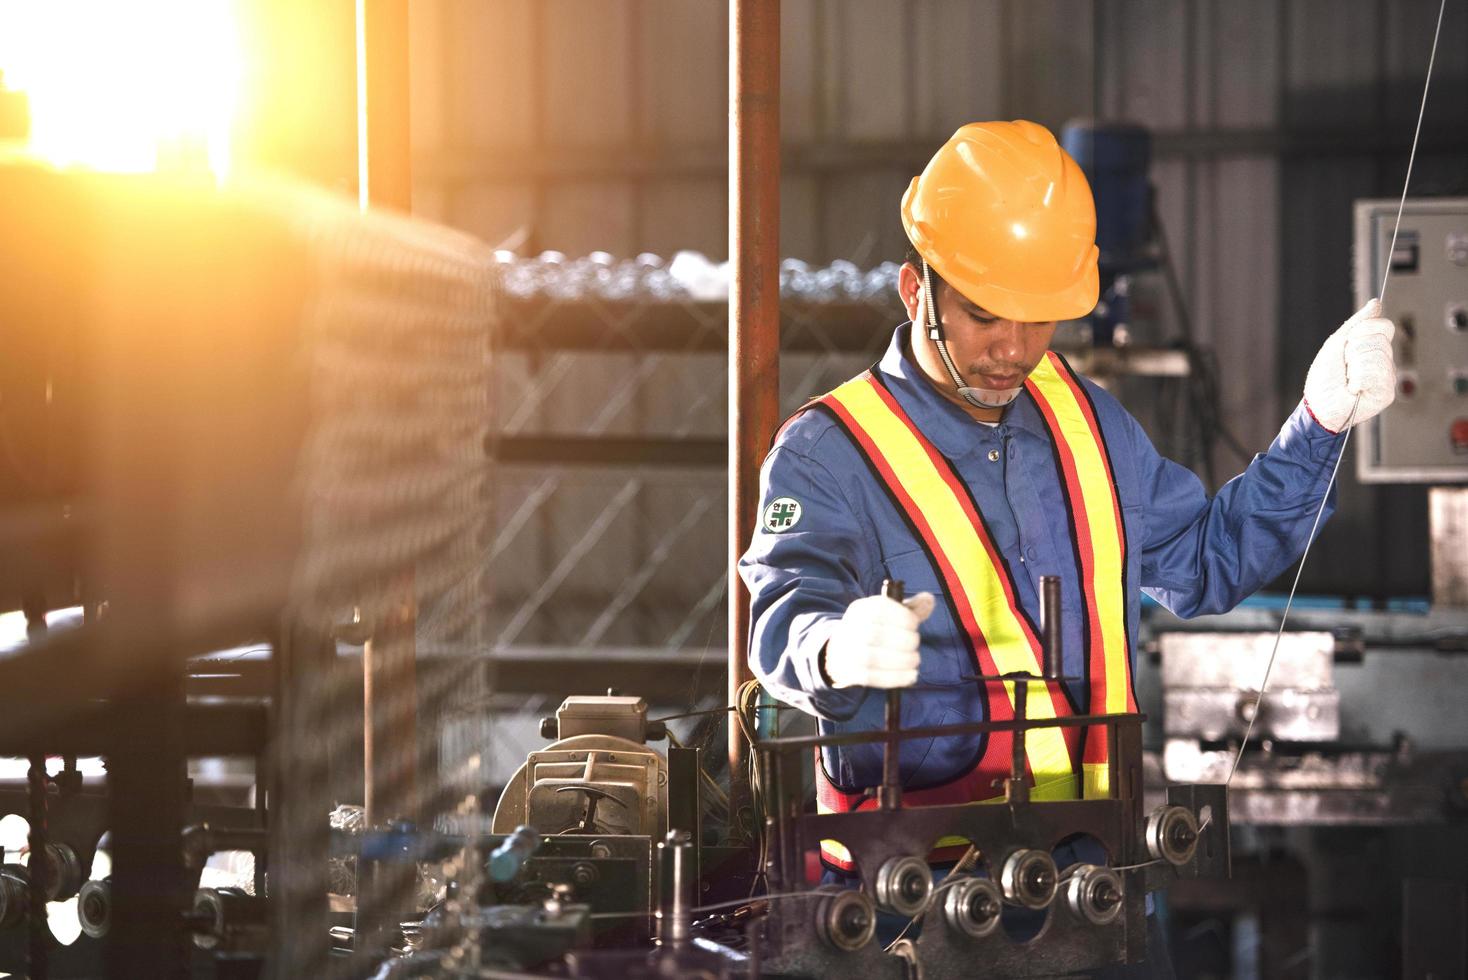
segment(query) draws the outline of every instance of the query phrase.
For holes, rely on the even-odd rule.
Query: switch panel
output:
[[[1386,411],[1358,428],[1357,471],[1362,482],[1393,483],[1468,483],[1468,198],[1408,199],[1394,249],[1388,257],[1399,200],[1363,200],[1355,203],[1354,244],[1354,287],[1357,308],[1378,293],[1387,262],[1392,268],[1383,312],[1398,325],[1394,346],[1399,373],[1396,401]]]

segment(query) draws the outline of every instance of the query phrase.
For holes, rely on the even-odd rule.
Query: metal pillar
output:
[[[365,816],[370,827],[389,819],[417,819],[417,738],[416,607],[413,576],[407,574],[394,583],[389,605],[363,650]]]
[[[318,747],[324,707],[331,704],[332,675],[335,668],[335,641],[287,618],[274,641],[272,655],[276,673],[272,702],[274,743],[272,747],[269,780],[269,880],[272,941],[271,980],[344,975],[330,966],[327,898],[329,834],[326,816],[332,802],[326,756]]]
[[[407,0],[356,0],[357,28],[359,198],[363,206],[388,206],[407,212],[411,206],[411,174],[409,96],[409,17]]]
[[[364,649],[364,802],[369,826],[383,819],[417,817],[417,689],[415,635],[416,621],[415,577],[410,570],[388,585],[381,607],[388,610]],[[408,29],[408,0],[356,0],[357,31],[359,195],[363,208],[385,206],[407,211],[411,206]]]
[[[778,357],[779,335],[780,11],[780,0],[730,0],[729,252],[733,274],[729,305],[728,423],[729,427],[729,543],[728,634],[729,649],[728,694],[732,704],[740,685],[752,676],[747,659],[749,632],[748,597],[734,566],[752,537],[759,503],[759,467],[779,419]],[[746,752],[737,718],[731,716],[728,733],[732,813],[749,800],[745,768]]]

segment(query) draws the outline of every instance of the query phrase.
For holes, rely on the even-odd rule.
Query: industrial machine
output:
[[[705,776],[696,750],[673,746],[666,758],[646,743],[668,735],[641,699],[616,695],[568,698],[541,729],[552,744],[532,752],[502,793],[488,837],[403,834],[398,845],[375,833],[339,838],[362,859],[397,860],[470,852],[446,901],[411,929],[421,940],[399,967],[385,963],[383,977],[429,968],[444,976],[479,976],[453,953],[473,946],[478,963],[575,977],[705,976],[797,976],[944,977],[968,975],[976,962],[1006,977],[1060,976],[1143,959],[1146,952],[1146,896],[1176,880],[1228,876],[1230,803],[1223,785],[1173,785],[1164,804],[1149,808],[1143,802],[1141,715],[1125,714],[1035,720],[1027,715],[1029,685],[1059,679],[1058,630],[1043,626],[1046,666],[1042,674],[975,679],[978,684],[1013,683],[1017,692],[1014,720],[902,729],[900,692],[891,692],[887,728],[858,734],[753,737],[763,831],[748,846],[718,844],[703,828]],[[1002,798],[993,805],[903,806],[895,752],[904,739],[967,735],[1000,730],[1014,733],[1014,755]],[[1110,798],[1045,803],[1031,799],[1023,752],[1027,731],[1057,725],[1102,728],[1111,745]],[[881,742],[889,758],[877,808],[838,814],[806,813],[805,769],[813,749],[837,742]],[[853,856],[861,878],[857,887],[822,886],[813,856],[823,839],[838,839]],[[937,881],[927,858],[934,841],[954,836],[972,842],[971,852]],[[884,946],[874,941],[879,912],[907,918],[911,937]],[[1083,837],[1098,847],[1099,861],[1056,866],[1056,850]],[[1013,928],[1011,912],[1028,917],[1028,933]]]
[[[1306,612],[1306,628],[1281,635],[1266,698],[1260,698],[1259,684],[1276,641],[1274,632],[1248,629],[1169,631],[1159,636],[1164,732],[1160,774],[1167,781],[1231,782],[1231,812],[1235,823],[1257,825],[1437,825],[1468,811],[1468,745],[1417,744],[1400,729],[1409,719],[1395,718],[1398,727],[1383,731],[1380,715],[1360,696],[1344,700],[1336,678],[1339,671],[1415,680],[1406,668],[1413,656],[1388,648],[1370,654],[1361,631],[1337,620],[1334,632],[1310,627],[1328,617]],[[1233,772],[1249,721],[1255,724],[1251,744]],[[1444,671],[1454,650],[1449,644],[1437,656]],[[1442,637],[1452,642],[1451,619],[1442,616]],[[1365,694],[1371,687],[1353,678],[1353,695]],[[1432,723],[1425,709],[1415,721]],[[1367,620],[1372,614],[1357,614],[1352,619]],[[1375,629],[1370,640],[1382,642]]]

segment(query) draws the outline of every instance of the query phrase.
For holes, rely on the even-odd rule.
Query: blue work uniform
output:
[[[761,521],[738,568],[752,596],[751,664],[769,694],[815,716],[823,733],[879,729],[883,724],[884,699],[863,687],[835,689],[822,677],[818,658],[849,603],[879,593],[884,578],[901,579],[909,595],[942,587],[925,551],[847,435],[825,412],[806,411],[784,427],[763,464]],[[1138,422],[1108,392],[1085,380],[1110,455],[1128,541],[1126,571],[1128,636],[1137,636],[1141,589],[1181,617],[1225,612],[1285,570],[1302,552],[1330,477],[1338,436],[1320,426],[1301,403],[1270,447],[1211,498],[1194,472],[1159,455]],[[1045,424],[1029,392],[1021,393],[996,426],[981,424],[939,393],[911,357],[910,324],[902,324],[876,368],[904,411],[966,481],[998,548],[1013,573],[1022,607],[1038,622],[1040,576],[1061,577],[1064,667],[1073,704],[1089,704],[1082,634],[1085,617],[1062,484]],[[951,685],[910,693],[903,701],[904,726],[936,726],[984,719],[987,704],[978,684],[961,682],[976,671],[947,604],[940,601],[921,627],[920,685]],[[899,764],[904,785],[917,790],[959,776],[982,751],[981,736],[903,741]],[[837,786],[850,791],[880,783],[882,746],[875,744],[823,749],[826,772]]]

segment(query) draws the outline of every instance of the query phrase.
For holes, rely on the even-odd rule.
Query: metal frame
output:
[[[1172,878],[1228,874],[1228,801],[1223,787],[1172,787],[1168,799],[1197,812],[1212,809],[1192,864],[1176,869],[1148,862],[1141,832],[1144,816],[1141,714],[1082,715],[1036,721],[1025,717],[1025,698],[1017,695],[1015,720],[761,740],[757,746],[769,776],[771,855],[767,868],[772,895],[805,890],[805,855],[825,839],[838,839],[854,854],[863,889],[874,895],[878,870],[892,858],[926,854],[941,836],[962,836],[979,846],[992,877],[1005,855],[1018,848],[1050,848],[1076,833],[1093,836],[1107,848],[1111,865],[1122,870],[1126,885],[1123,914],[1110,926],[1090,926],[1052,905],[1043,930],[1044,942],[1018,944],[1001,930],[981,939],[950,934],[937,903],[927,911],[913,953],[923,974],[938,977],[966,975],[979,960],[1007,977],[1041,977],[1142,960],[1146,947],[1144,894]],[[802,756],[812,748],[886,742],[890,756],[902,740],[1013,731],[1014,752],[1003,798],[991,806],[966,804],[899,809],[885,804],[875,810],[820,814],[803,813]],[[1112,799],[1031,802],[1024,769],[1024,733],[1040,727],[1081,727],[1103,725],[1109,741]],[[852,953],[839,953],[815,938],[814,915],[819,894],[773,902],[765,937],[769,946],[764,961],[773,972],[830,977],[846,970],[860,976],[902,975],[900,961],[871,945]]]

